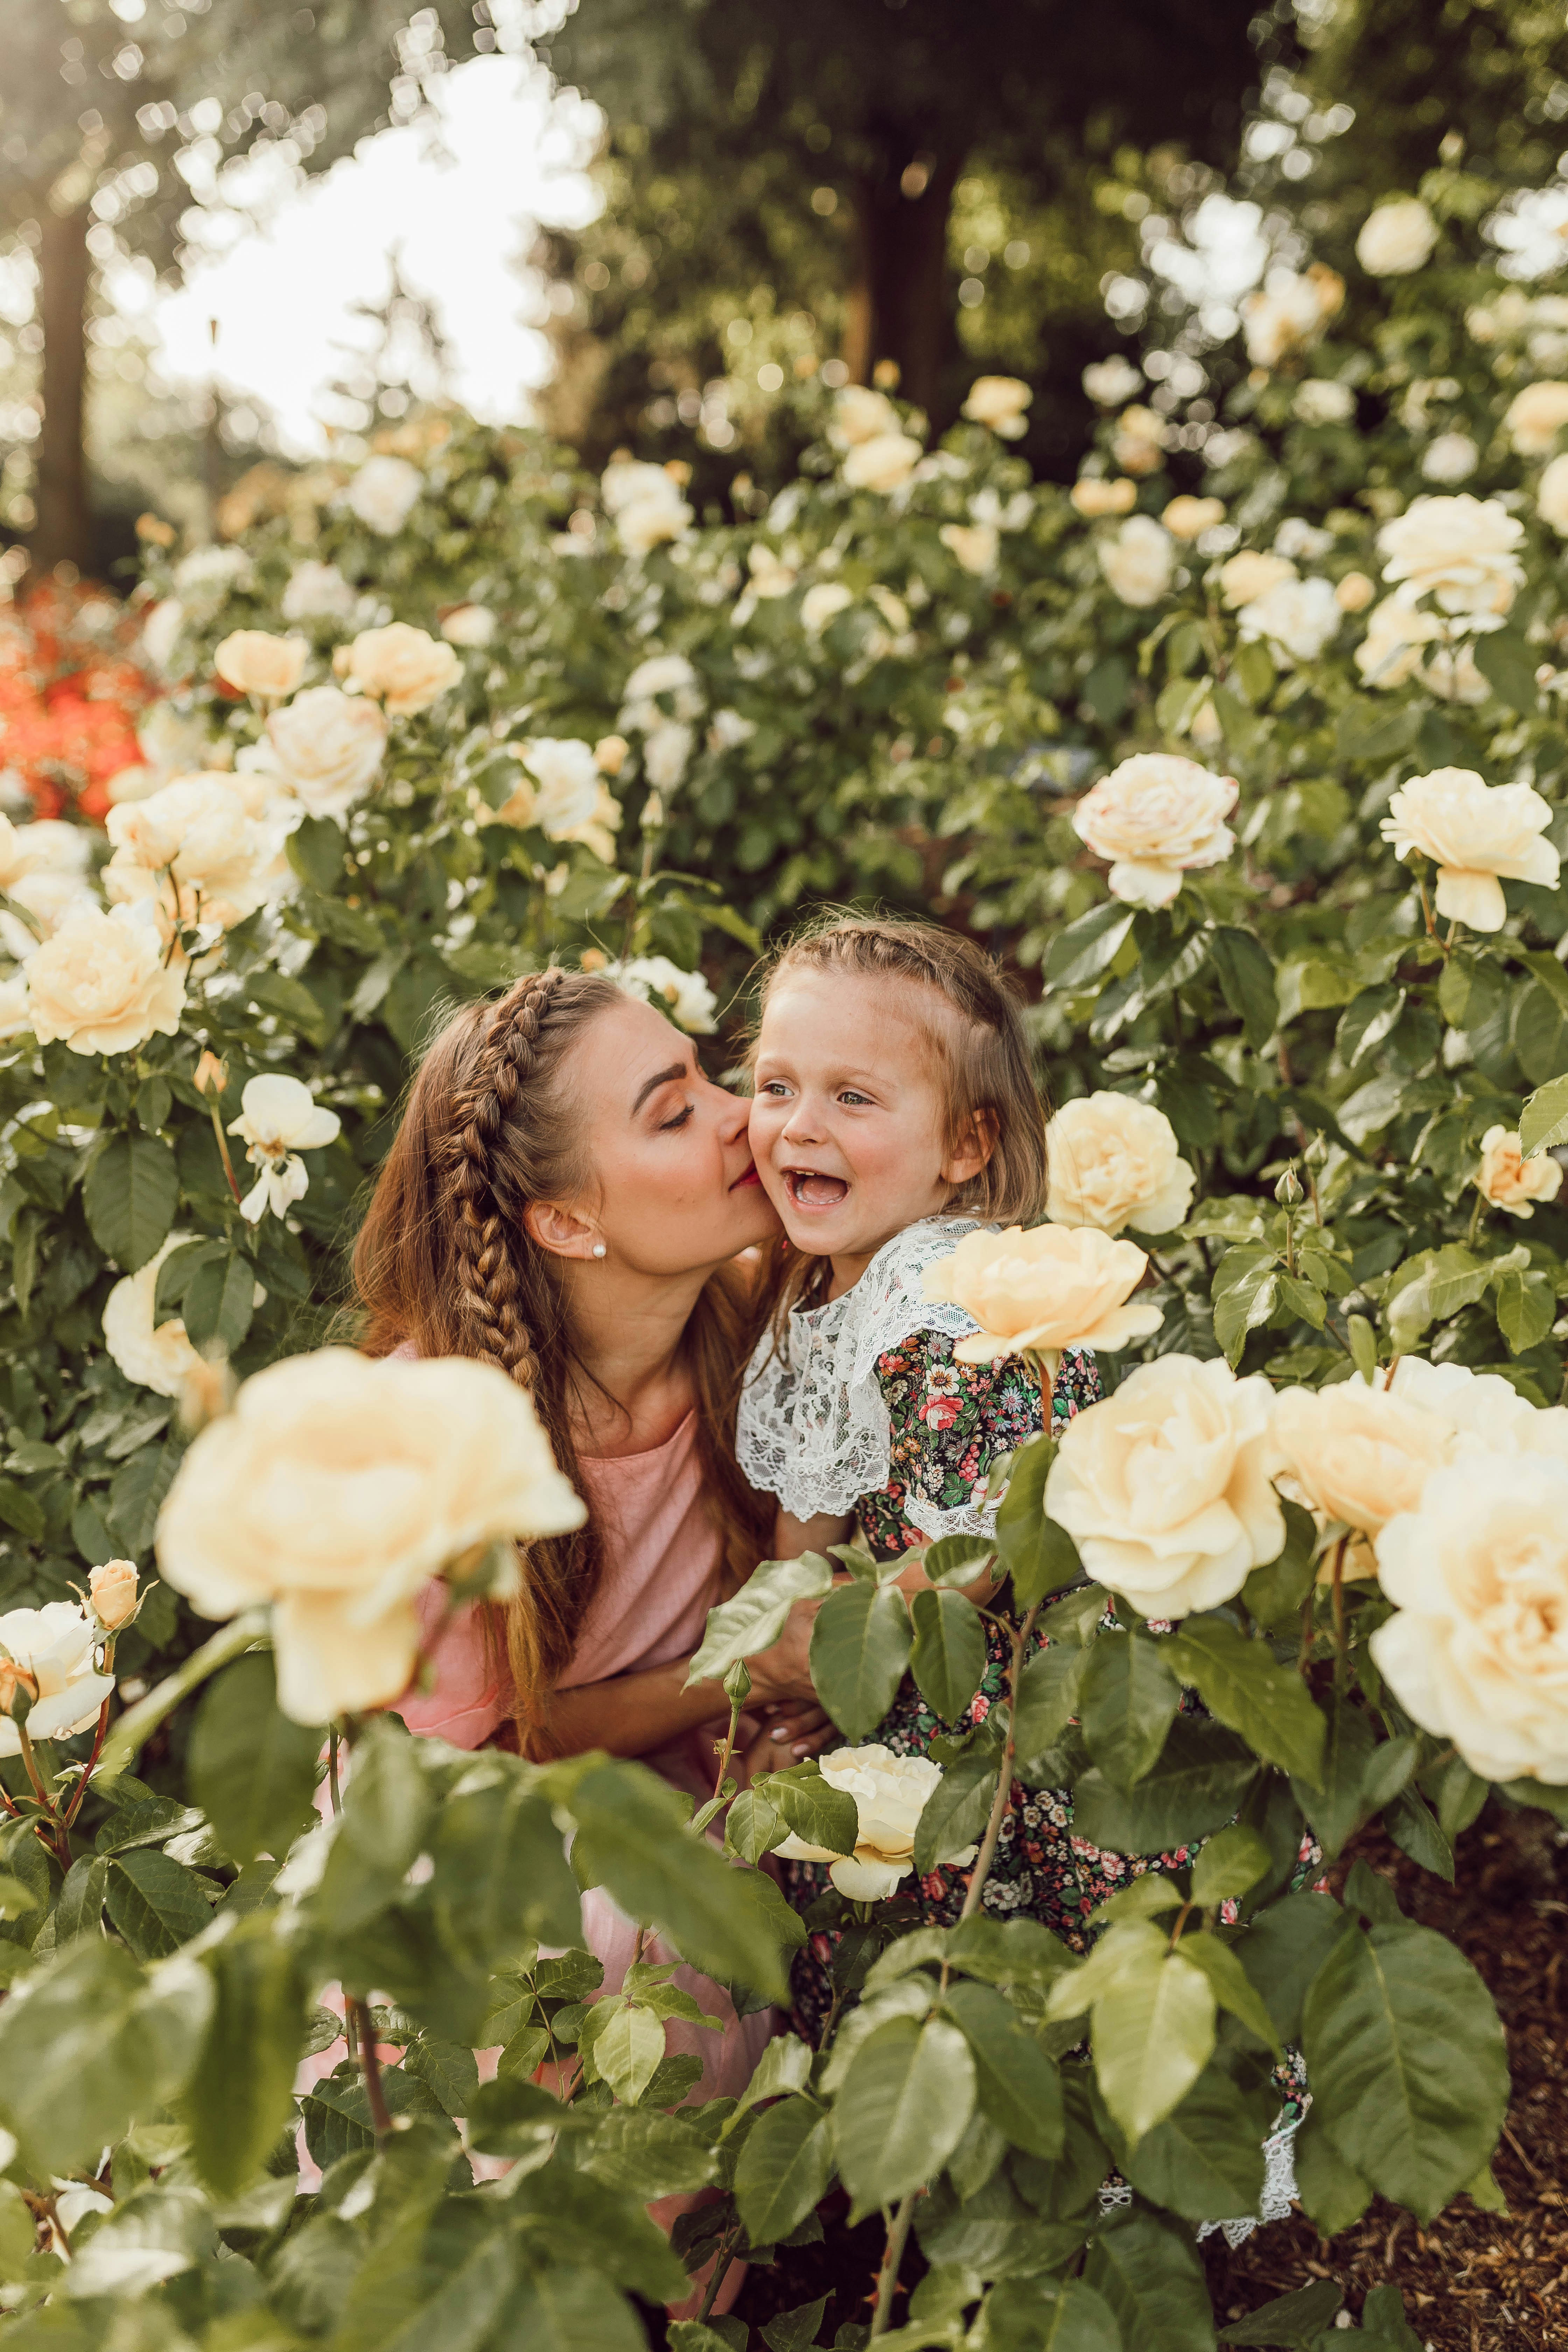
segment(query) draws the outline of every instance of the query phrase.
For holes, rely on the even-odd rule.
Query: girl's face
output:
[[[758,1180],[747,1135],[748,1105],[701,1075],[691,1042],[649,1005],[629,999],[595,1020],[578,1041],[563,1076],[568,1112],[582,1119],[582,1147],[589,1170],[593,1228],[604,1240],[613,1266],[647,1276],[675,1276],[716,1266],[777,1232],[776,1219]]]
[[[906,1226],[942,1212],[955,1187],[977,1172],[984,1154],[947,1151],[937,1049],[919,1019],[914,986],[843,972],[788,971],[767,996],[755,1059],[750,1135],[759,1174],[796,1248],[833,1258],[836,1294],[856,1280],[880,1247]]]

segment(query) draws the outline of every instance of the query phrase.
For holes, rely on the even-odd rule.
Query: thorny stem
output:
[[[737,2221],[722,2238],[713,2259],[713,2263],[701,2304],[696,2316],[696,2325],[701,2325],[709,2316],[722,2282],[733,2259],[741,2233],[741,2224]]]
[[[873,2340],[887,2334],[890,2326],[893,2298],[918,2198],[925,2192],[919,2187],[906,2195],[889,2221],[884,2256],[878,2277],[876,2306],[869,2334]]]
[[[386,2105],[373,2024],[366,2002],[356,1999],[346,2002],[346,2011],[353,2015],[358,2030],[361,2063],[373,2128],[378,2144],[392,2131],[392,2118]]]

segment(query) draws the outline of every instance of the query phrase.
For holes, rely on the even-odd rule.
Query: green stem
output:
[[[700,2306],[696,2315],[696,2324],[700,2326],[708,2318],[721,2286],[732,2261],[741,2235],[741,2226],[738,2221],[721,2240],[715,2255]]]
[[[230,1192],[237,1204],[242,1204],[243,1196],[237,1181],[221,1118],[221,1112],[216,1099],[208,1104],[214,1131]]]
[[[142,1700],[121,1716],[105,1743],[100,1759],[99,1776],[101,1782],[112,1781],[130,1768],[145,1741],[189,1693],[198,1687],[214,1671],[258,1642],[269,1640],[269,1612],[259,1607],[242,1613],[222,1628]]]
[[[960,1924],[978,1912],[1009,1802],[1016,1750],[1016,1692],[1026,1645],[1042,1604],[1037,1602],[1027,1612],[1021,1628],[1009,1632],[1012,1653],[1007,1676],[1009,1720],[996,1790],[983,1840],[960,1916]]]
[[[889,2333],[893,2305],[902,2257],[907,2244],[916,2202],[924,2190],[919,2187],[907,2194],[889,2221],[883,2260],[878,2275],[876,2305],[870,2331],[872,2341]]]
[[[1349,1653],[1343,1596],[1343,1563],[1349,1538],[1348,1534],[1340,1538],[1335,1548],[1331,1575],[1331,1604],[1336,1650],[1335,1690],[1342,1696],[1348,1688],[1349,1674]]]

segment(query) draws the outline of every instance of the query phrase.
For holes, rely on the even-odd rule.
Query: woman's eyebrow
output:
[[[653,1093],[664,1084],[687,1078],[689,1074],[688,1064],[684,1062],[669,1066],[655,1074],[645,1080],[637,1096],[632,1108],[634,1118]]]

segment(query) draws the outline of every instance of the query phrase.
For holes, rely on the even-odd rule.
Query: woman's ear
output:
[[[583,1260],[593,1258],[596,1234],[591,1223],[575,1211],[555,1203],[530,1202],[523,1212],[523,1225],[531,1239],[543,1251],[562,1258]]]
[[[954,1147],[942,1163],[940,1173],[943,1181],[956,1187],[973,1181],[987,1166],[999,1140],[999,1123],[993,1108],[978,1108]]]

